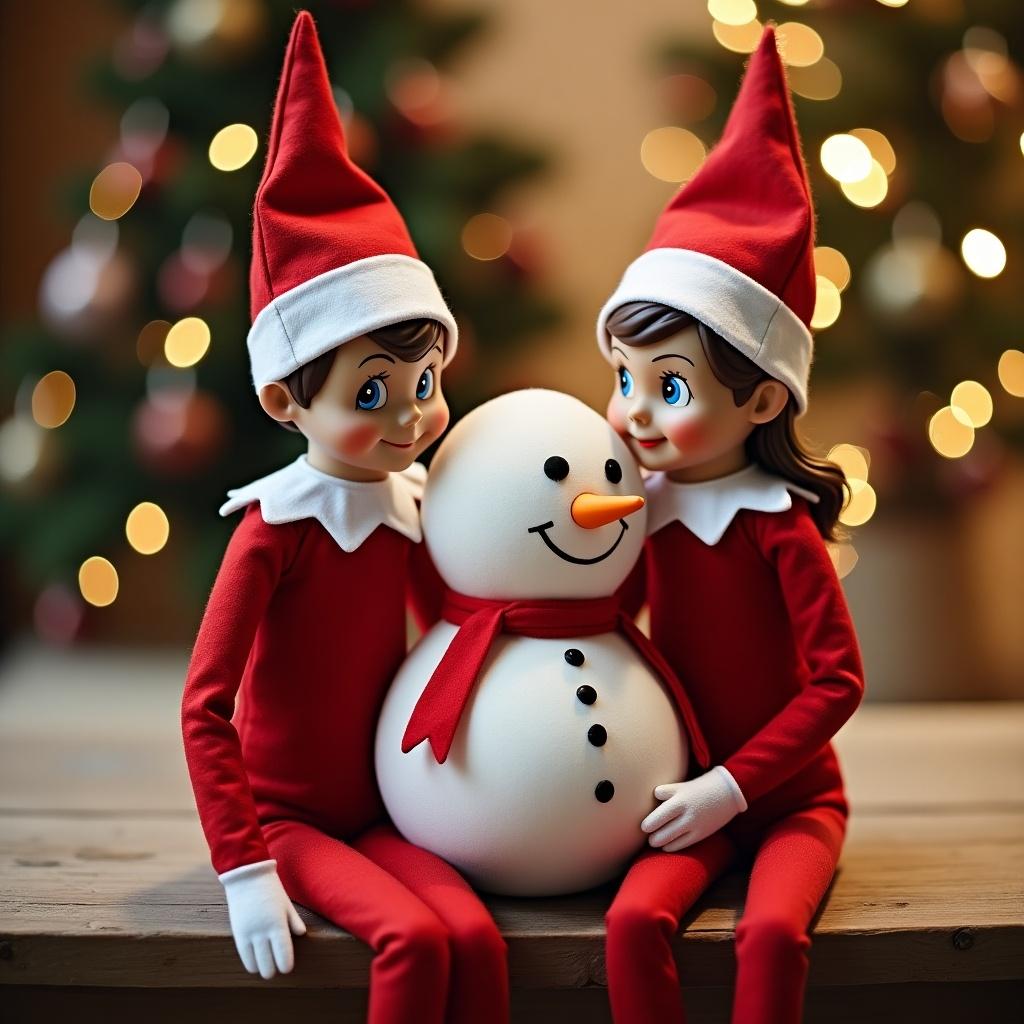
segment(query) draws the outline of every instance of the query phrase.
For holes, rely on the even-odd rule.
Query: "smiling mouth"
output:
[[[530,528],[528,528],[527,533],[537,533],[552,552],[562,559],[573,564],[586,565],[594,564],[602,561],[611,555],[618,546],[628,528],[628,524],[620,518],[620,533],[614,542],[603,554],[590,558],[583,558],[572,555],[558,547],[550,538],[546,531],[554,527],[554,522],[550,521]]]
[[[387,441],[386,439],[382,439],[384,443],[397,448],[404,449],[412,448],[416,442],[410,442],[406,444],[402,444],[394,442]]]
[[[654,439],[643,439],[630,435],[641,447],[648,449],[656,447],[665,441],[665,437]]]

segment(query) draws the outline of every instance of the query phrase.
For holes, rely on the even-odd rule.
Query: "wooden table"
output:
[[[183,766],[177,729],[177,704],[184,663],[176,658],[81,652],[61,656],[30,649],[18,653],[0,677],[0,986],[0,1020],[9,1021],[90,1020],[260,1022],[300,1015],[303,1022],[362,1020],[369,956],[362,944],[306,912],[309,935],[298,943],[295,973],[266,984],[243,973],[233,949],[221,890],[210,868]],[[1020,1019],[1024,1000],[1024,704],[865,705],[838,739],[855,811],[839,874],[815,929],[806,1020],[831,1022],[943,1021],[1000,1022]],[[515,1020],[607,1021],[602,922],[608,890],[565,899],[488,901],[508,940]],[[733,930],[743,903],[743,878],[733,874],[714,887],[686,921],[675,948],[693,1022],[727,1021],[733,975]]]

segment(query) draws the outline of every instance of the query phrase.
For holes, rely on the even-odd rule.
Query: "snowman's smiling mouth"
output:
[[[583,558],[572,555],[558,547],[547,534],[548,530],[555,526],[553,521],[528,528],[527,533],[537,533],[549,549],[560,558],[573,564],[584,565],[599,563],[611,555],[617,548],[628,528],[628,524],[620,518],[619,523],[621,528],[618,536],[612,545],[603,553],[597,556],[589,558]]]

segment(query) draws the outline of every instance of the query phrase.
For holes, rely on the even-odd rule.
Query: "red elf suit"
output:
[[[815,496],[752,465],[732,475],[697,484],[677,484],[658,473],[649,478],[650,534],[640,573],[632,579],[633,606],[649,601],[652,639],[686,687],[705,735],[714,769],[738,787],[740,798],[720,820],[730,820],[722,830],[679,852],[647,850],[629,871],[607,914],[609,995],[617,1024],[685,1019],[670,942],[682,916],[714,878],[739,859],[753,860],[746,906],[736,934],[737,974],[733,1024],[799,1022],[807,971],[810,922],[832,879],[842,844],[848,811],[840,769],[829,741],[857,707],[864,687],[856,637],[838,580],[807,505]],[[801,413],[805,410],[812,342],[809,327],[816,295],[813,262],[814,212],[785,79],[771,27],[753,56],[721,140],[693,180],[676,195],[661,216],[648,249],[629,268],[599,317],[598,342],[608,352],[607,317],[626,302],[654,302],[692,314],[788,388]]]
[[[508,1003],[504,943],[486,909],[454,868],[403,840],[386,819],[373,771],[373,738],[383,697],[406,653],[406,596],[421,540],[418,505],[422,466],[377,482],[351,482],[315,470],[304,458],[231,494],[221,513],[246,510],[227,549],[203,618],[185,684],[182,718],[186,758],[214,868],[224,882],[236,941],[247,968],[268,975],[290,967],[290,953],[259,934],[249,945],[239,939],[241,925],[285,903],[293,932],[303,930],[289,897],[356,935],[373,948],[368,1019],[375,1023],[505,1020]],[[267,161],[255,206],[251,291],[254,322],[248,341],[255,387],[280,379],[326,351],[378,327],[417,317],[432,317],[446,328],[446,363],[456,349],[457,329],[429,269],[418,258],[402,219],[384,192],[349,160],[312,18],[301,12],[292,31],[275,108]]]

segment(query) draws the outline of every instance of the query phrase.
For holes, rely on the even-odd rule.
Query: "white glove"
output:
[[[276,871],[276,861],[271,859],[236,868],[219,875],[226,894],[231,928],[237,951],[246,970],[251,974],[258,973],[265,979],[271,978],[278,972],[289,973],[295,964],[291,934],[304,935],[307,928],[286,894]]]
[[[650,845],[668,852],[676,852],[699,842],[719,830],[737,815],[747,809],[747,803],[738,785],[730,773],[722,766],[717,766],[696,779],[662,785],[655,788],[653,796],[664,802],[642,821],[641,828],[645,833],[653,833],[649,839]]]

